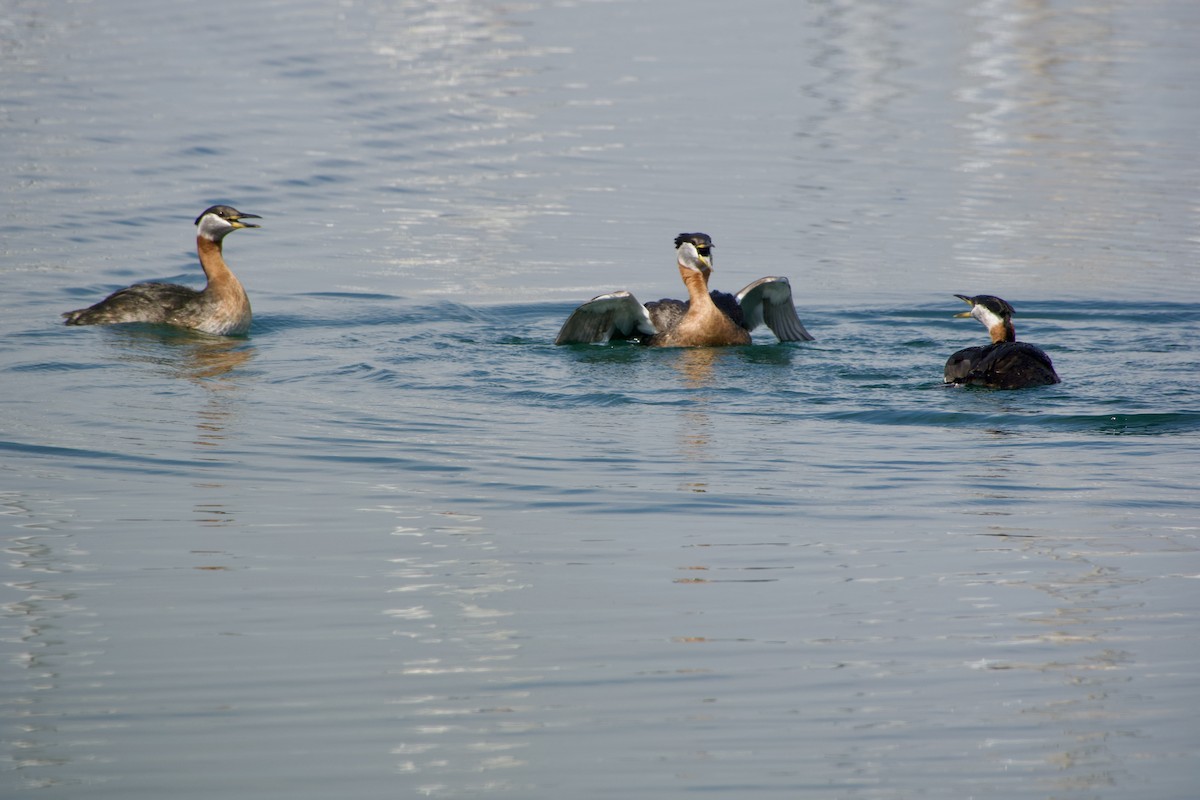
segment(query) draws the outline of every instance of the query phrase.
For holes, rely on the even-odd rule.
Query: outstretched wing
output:
[[[629,338],[636,335],[652,336],[658,332],[651,320],[647,310],[629,291],[619,291],[596,297],[577,308],[563,325],[555,341],[557,345],[580,343],[602,343],[614,338]]]
[[[797,314],[793,302],[790,284],[786,277],[765,277],[751,283],[736,295],[744,317],[742,327],[751,331],[764,323],[782,341],[809,341],[815,338],[808,333]]]

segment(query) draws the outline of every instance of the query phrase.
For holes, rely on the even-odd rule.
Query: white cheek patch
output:
[[[696,272],[700,272],[704,263],[701,259],[695,246],[689,242],[685,242],[677,249],[677,262],[680,267]]]
[[[216,240],[222,234],[234,228],[230,223],[215,214],[210,213],[203,216],[198,226],[198,230],[199,234],[211,240]]]
[[[983,305],[975,304],[972,309],[971,314],[986,327],[990,330],[997,325],[1003,325],[1003,319],[987,308]]]

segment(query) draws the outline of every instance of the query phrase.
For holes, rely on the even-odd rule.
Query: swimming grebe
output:
[[[995,296],[983,295],[973,297],[954,295],[972,306],[971,311],[955,314],[958,318],[973,317],[987,327],[993,344],[962,349],[949,357],[944,370],[944,382],[950,384],[962,384],[1000,389],[1014,389],[1060,383],[1060,379],[1053,367],[1050,357],[1040,349],[1030,344],[1016,341],[1015,332],[1011,319],[1015,312],[1009,303]]]
[[[749,284],[736,296],[708,289],[708,279],[712,271],[711,238],[705,233],[681,233],[675,240],[678,269],[689,294],[688,301],[667,299],[640,304],[630,292],[621,291],[599,296],[578,307],[563,325],[556,339],[556,344],[600,343],[615,339],[632,339],[649,346],[682,347],[745,345],[751,342],[750,331],[765,323],[781,341],[806,341],[812,339],[796,314],[789,281],[784,277],[766,277]]]
[[[207,277],[207,286],[201,291],[179,285],[156,282],[141,283],[119,290],[91,307],[63,313],[66,325],[112,324],[138,322],[167,324],[218,335],[243,334],[249,329],[252,317],[250,304],[243,287],[225,263],[222,253],[222,239],[236,229],[261,227],[241,220],[262,218],[257,215],[245,214],[225,205],[215,205],[205,210],[197,219],[197,248],[201,265]]]

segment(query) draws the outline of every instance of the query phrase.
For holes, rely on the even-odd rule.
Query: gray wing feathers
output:
[[[797,315],[793,302],[790,284],[786,277],[765,277],[751,283],[736,295],[744,315],[744,327],[751,331],[764,324],[782,341],[809,341],[813,339]]]
[[[630,293],[624,290],[596,297],[577,308],[563,325],[554,344],[593,343],[603,343],[612,338],[628,338],[634,334],[653,335],[658,332],[651,320],[646,308]]]

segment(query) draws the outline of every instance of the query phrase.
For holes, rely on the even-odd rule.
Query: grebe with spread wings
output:
[[[670,347],[750,345],[750,331],[765,323],[781,341],[807,341],[812,339],[796,313],[789,281],[784,277],[765,277],[751,283],[736,295],[708,290],[708,280],[712,271],[711,238],[705,233],[682,233],[675,240],[678,269],[689,294],[688,301],[666,299],[642,304],[628,291],[620,291],[596,297],[576,309],[562,327],[555,344],[600,343],[615,339],[632,339],[648,346]]]

